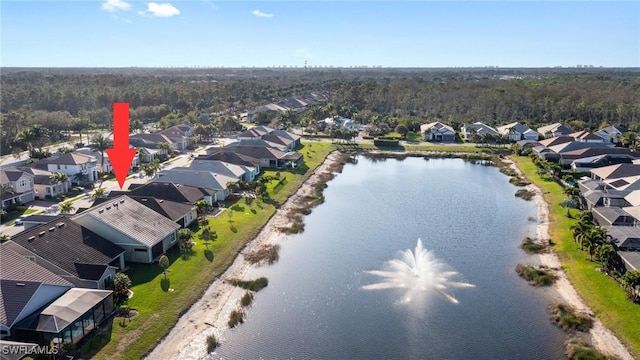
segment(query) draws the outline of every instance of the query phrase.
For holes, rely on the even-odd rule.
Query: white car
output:
[[[15,220],[14,225],[18,226],[23,225],[23,220],[29,215],[21,215]]]

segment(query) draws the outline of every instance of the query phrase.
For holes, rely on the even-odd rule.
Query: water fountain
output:
[[[363,289],[371,290],[390,289],[404,289],[405,293],[402,299],[402,303],[407,303],[420,296],[423,296],[431,292],[437,292],[453,303],[458,303],[458,300],[450,294],[445,291],[449,288],[462,288],[475,287],[475,285],[464,282],[458,282],[449,280],[459,273],[452,271],[445,271],[446,265],[434,256],[431,252],[424,248],[421,239],[418,239],[414,253],[409,249],[402,252],[400,257],[386,262],[386,270],[375,270],[367,271],[368,273],[385,278],[382,282],[374,284],[363,286]]]

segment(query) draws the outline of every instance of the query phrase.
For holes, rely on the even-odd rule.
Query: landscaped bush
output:
[[[515,269],[517,273],[531,284],[535,286],[549,286],[553,284],[558,278],[553,274],[546,270],[540,269],[530,265],[526,265],[518,264]]]
[[[554,304],[552,307],[552,314],[551,319],[566,332],[577,331],[587,332],[593,325],[593,320],[588,317],[576,314],[574,309],[564,304]]]

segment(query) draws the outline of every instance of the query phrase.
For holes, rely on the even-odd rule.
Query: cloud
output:
[[[131,4],[128,3],[122,0],[106,0],[101,4],[101,9],[107,11],[112,12],[129,10],[131,8]]]
[[[257,10],[253,10],[252,14],[257,17],[263,17],[270,18],[276,16],[273,14],[265,13],[261,11],[256,9]]]
[[[158,17],[169,17],[179,15],[180,11],[170,3],[163,3],[159,4],[159,3],[152,2],[147,4],[147,10],[138,12],[141,15],[148,15]]]
[[[298,57],[308,58],[312,57],[312,55],[310,51],[304,48],[299,48],[301,49],[296,49],[294,53],[293,52],[293,56]]]

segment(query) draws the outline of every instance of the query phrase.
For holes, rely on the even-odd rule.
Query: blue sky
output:
[[[122,0],[92,1],[2,1],[0,5],[1,66],[73,67],[220,66],[303,66],[305,60],[312,66],[464,67],[475,66],[528,67],[590,65],[610,67],[640,67],[640,1],[611,2],[579,1],[536,2],[532,1],[329,1],[130,1]]]

